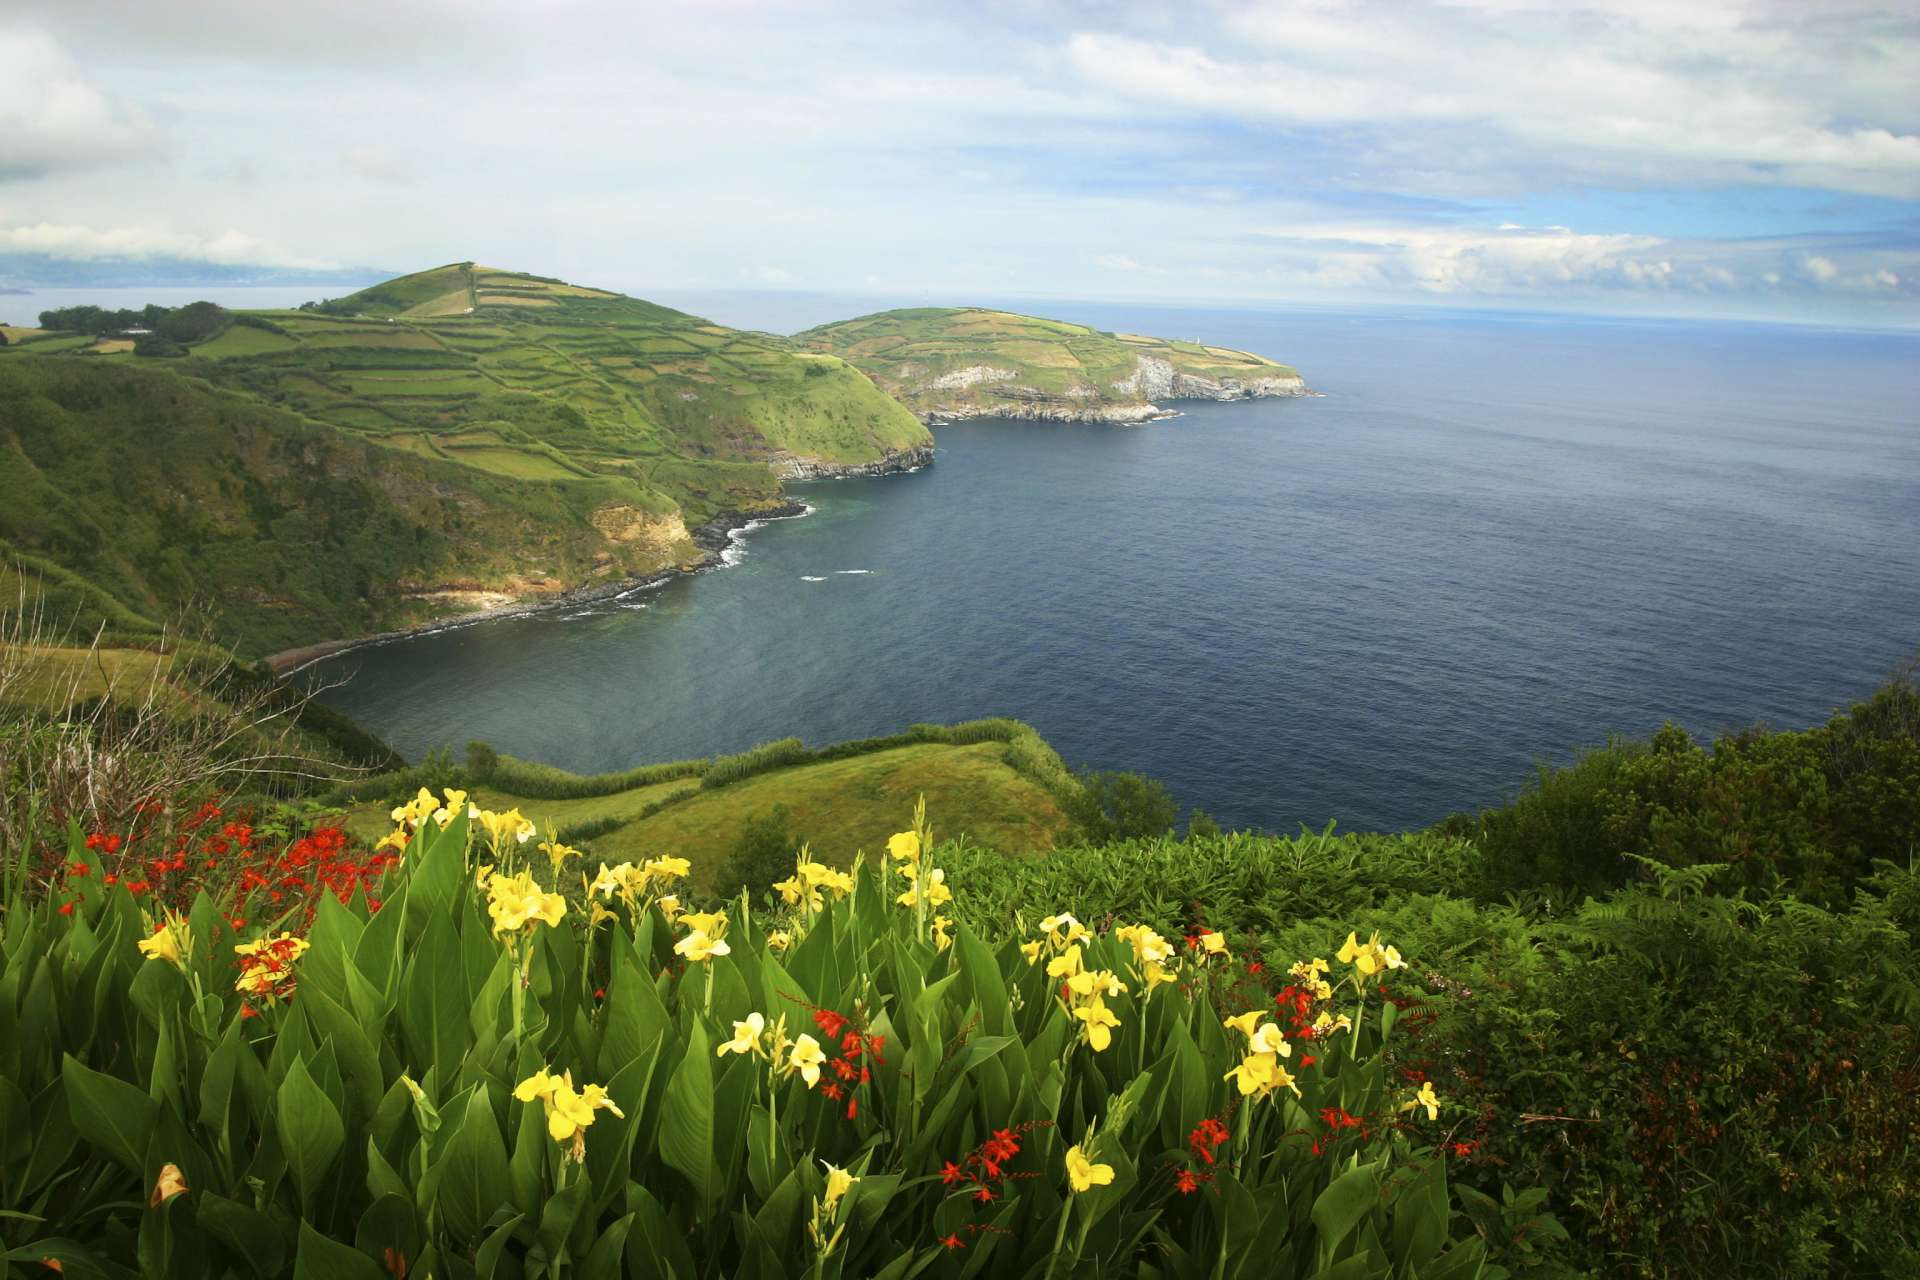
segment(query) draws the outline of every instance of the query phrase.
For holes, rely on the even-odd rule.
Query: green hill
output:
[[[631,580],[703,561],[702,526],[782,506],[781,476],[895,469],[924,461],[931,448],[927,429],[847,363],[611,292],[461,263],[395,279],[344,298],[295,310],[228,314],[211,307],[139,346],[106,334],[36,334],[0,352],[0,555],[28,555],[75,574],[148,622],[196,598],[213,602],[221,638],[246,655],[395,629],[470,610]]]
[[[1192,342],[1102,332],[1081,325],[979,308],[920,308],[889,311],[817,327],[795,336],[797,346],[847,360],[928,422],[987,415],[1048,420],[1134,422],[1167,415],[1159,402],[1183,398],[1220,400],[1309,394],[1296,370],[1250,353]]]
[[[860,849],[877,849],[872,833],[886,830],[923,795],[942,835],[1012,854],[1043,854],[1067,835],[1070,825],[1062,800],[1078,786],[1051,747],[1031,728],[1010,720],[988,720],[953,726],[920,725],[902,734],[808,750],[792,739],[736,756],[649,766],[624,774],[590,778],[505,757],[472,784],[474,802],[492,809],[518,808],[546,832],[587,848],[593,859],[614,862],[671,854],[693,862],[695,886],[705,890],[750,821],[784,809],[793,838],[810,842],[818,859],[844,865]],[[421,784],[444,785],[426,768],[349,783],[336,798],[355,802],[348,811],[348,829],[370,842],[390,831],[389,809]]]

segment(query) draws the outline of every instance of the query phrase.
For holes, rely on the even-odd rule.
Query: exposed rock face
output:
[[[862,476],[873,477],[912,471],[933,462],[935,450],[931,444],[891,452],[881,459],[865,463],[841,463],[789,455],[778,455],[770,461],[775,473],[783,480],[816,480]]]
[[[1010,372],[979,365],[954,372],[910,391],[915,400],[935,391],[963,389],[986,384],[977,402],[921,410],[923,420],[933,425],[984,416],[1041,421],[1130,424],[1176,416],[1176,411],[1163,408],[1156,402],[1181,399],[1232,400],[1313,395],[1299,375],[1290,373],[1246,379],[1226,378],[1216,380],[1177,370],[1168,360],[1142,354],[1129,377],[1111,382],[1106,391],[1079,384],[1054,393],[1012,383]]]
[[[662,558],[670,556],[677,548],[691,541],[691,535],[679,512],[658,516],[624,504],[610,504],[594,510],[587,519],[610,542],[617,544],[639,544]]]

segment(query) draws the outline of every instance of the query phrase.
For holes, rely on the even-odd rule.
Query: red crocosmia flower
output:
[[[1471,1155],[1478,1146],[1477,1141],[1454,1142],[1452,1149],[1455,1157],[1465,1157]]]
[[[996,1195],[990,1187],[982,1185],[973,1194],[973,1199],[980,1203],[991,1203],[996,1199]]]
[[[965,1249],[966,1245],[955,1232],[942,1239],[939,1243],[949,1250]]]
[[[850,1121],[857,1118],[858,1102],[857,1096],[849,1096],[846,1112],[846,1118]]]
[[[69,901],[60,906],[59,913],[64,916],[72,916],[74,909],[74,901]]]
[[[604,1000],[606,997],[606,989],[603,987],[595,989],[593,995],[596,1000]]]
[[[1300,1067],[1310,1067],[1316,1063],[1317,1059],[1314,1055],[1308,1054],[1302,1054],[1300,1061]]]
[[[249,1004],[243,1004],[240,1010],[240,1016],[244,1019],[251,1019],[260,1016],[257,1008]]]
[[[814,1009],[813,1018],[819,1030],[829,1039],[838,1040],[842,1030],[849,1020],[843,1015],[827,1009]]]
[[[840,1087],[836,1084],[829,1083],[821,1086],[821,1091],[823,1095],[832,1100],[838,1100],[843,1096]]]
[[[1191,1194],[1198,1190],[1200,1179],[1191,1170],[1181,1170],[1176,1178],[1176,1188],[1182,1194]]]
[[[960,1167],[951,1161],[946,1161],[943,1166],[941,1177],[944,1185],[952,1185],[965,1179],[966,1175]]]

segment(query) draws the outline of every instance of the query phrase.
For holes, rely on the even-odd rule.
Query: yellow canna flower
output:
[[[493,922],[493,931],[495,935],[511,934],[530,927],[535,920],[542,921],[549,927],[557,926],[565,915],[565,899],[561,895],[544,891],[534,882],[530,873],[523,871],[511,878],[494,872],[488,877],[487,886],[489,897],[488,913]]]
[[[392,810],[390,819],[397,824],[417,825],[421,819],[432,813],[439,805],[438,799],[426,788],[422,787],[413,800]]]
[[[1293,1049],[1276,1023],[1268,1022],[1260,1026],[1250,1039],[1248,1052],[1256,1054],[1276,1054],[1282,1057],[1290,1057]]]
[[[694,929],[674,944],[674,951],[693,962],[702,963],[710,961],[713,957],[730,954],[730,945],[722,939],[698,929]]]
[[[682,915],[681,920],[688,928],[711,934],[719,935],[725,932],[728,918],[724,912],[689,912]]]
[[[1425,1107],[1430,1121],[1436,1120],[1442,1101],[1434,1091],[1430,1081],[1423,1081],[1419,1090],[1413,1099],[1404,1103],[1399,1107],[1399,1111],[1408,1111],[1420,1107]]]
[[[1037,963],[1044,945],[1039,939],[1021,944],[1020,949],[1030,966]]]
[[[838,1203],[859,1179],[844,1169],[839,1168],[823,1161],[827,1171],[826,1187],[824,1201],[825,1212],[830,1216],[834,1213]]]
[[[450,788],[444,792],[445,802],[443,806],[433,811],[431,815],[437,825],[444,830],[454,818],[462,813],[467,804],[468,792]]]
[[[1057,949],[1092,937],[1091,932],[1069,913],[1062,913],[1044,918],[1040,921],[1040,928],[1049,934],[1052,945]]]
[[[1070,992],[1078,998],[1096,994],[1110,997],[1124,994],[1128,988],[1109,970],[1084,970],[1066,979],[1066,984]]]
[[[824,905],[822,897],[816,889],[797,875],[775,883],[771,886],[780,895],[783,902],[788,906],[797,906],[804,902],[809,910],[820,911]]]
[[[588,892],[600,894],[604,900],[618,892],[622,892],[625,886],[627,873],[631,871],[631,863],[623,863],[611,868],[602,861],[596,875],[588,886]]]
[[[1208,930],[1200,933],[1198,939],[1205,953],[1210,956],[1226,954],[1227,948],[1225,936],[1217,931]]]
[[[894,834],[888,841],[888,853],[895,859],[905,863],[917,863],[921,854],[921,844],[917,831],[907,831]]]
[[[664,895],[655,899],[655,903],[669,923],[674,923],[683,915],[678,897],[674,895]]]
[[[642,870],[648,877],[663,880],[688,877],[691,870],[690,860],[682,857],[659,857],[645,861]]]
[[[187,954],[191,948],[191,937],[188,923],[185,918],[170,912],[151,936],[138,941],[137,948],[146,958],[163,960],[185,973],[187,967]]]
[[[540,843],[537,847],[539,851],[547,855],[556,882],[566,859],[582,857],[580,851],[557,841],[554,834],[550,833],[549,839]]]
[[[746,1020],[733,1022],[734,1035],[732,1039],[721,1044],[716,1050],[716,1056],[724,1056],[730,1053],[756,1055],[762,1052],[762,1039],[766,1025],[764,1016],[757,1012],[751,1012]]]
[[[1068,1148],[1065,1159],[1069,1185],[1073,1192],[1082,1193],[1096,1186],[1110,1185],[1114,1179],[1114,1170],[1110,1164],[1092,1162],[1078,1144]]]
[[[1249,1053],[1237,1067],[1225,1074],[1223,1078],[1235,1081],[1239,1093],[1244,1097],[1264,1096],[1278,1088],[1285,1087],[1300,1095],[1293,1078],[1279,1062],[1276,1053]]]
[[[525,1103],[549,1096],[560,1079],[552,1075],[543,1067],[533,1075],[520,1082],[514,1089],[515,1100]]]
[[[398,827],[383,838],[375,847],[375,853],[390,848],[398,851],[404,851],[411,837],[405,827]]]
[[[1062,979],[1069,978],[1081,971],[1083,966],[1081,949],[1078,944],[1068,945],[1064,952],[1049,961],[1046,972],[1049,977]]]
[[[947,916],[937,915],[931,923],[929,933],[938,950],[945,950],[950,946],[952,941],[949,932],[952,922]]]
[[[1111,1045],[1112,1029],[1120,1025],[1119,1021],[1100,997],[1095,996],[1092,1000],[1074,1009],[1073,1016],[1084,1023],[1089,1046],[1096,1052],[1102,1052]]]
[[[1264,1011],[1255,1009],[1231,1018],[1223,1019],[1223,1026],[1239,1031],[1243,1035],[1251,1038],[1260,1020],[1264,1015]]]
[[[952,891],[944,884],[945,874],[943,869],[935,868],[925,872],[924,876],[916,875],[910,877],[911,887],[896,898],[900,905],[912,907],[917,904],[923,878],[926,901],[929,906],[936,907],[952,901]]]
[[[1351,964],[1361,977],[1369,977],[1382,970],[1405,967],[1405,963],[1397,949],[1390,946],[1382,947],[1377,931],[1364,945],[1358,942],[1356,933],[1351,932],[1337,957],[1341,962]]]
[[[811,1034],[802,1034],[793,1042],[784,1073],[790,1075],[797,1073],[801,1075],[808,1088],[814,1087],[819,1081],[822,1066],[827,1059],[816,1039]]]
[[[524,843],[538,833],[532,822],[525,818],[516,807],[503,813],[476,808],[471,810],[488,834],[490,845],[497,853],[503,844],[510,842]]]
[[[781,930],[769,934],[767,940],[769,948],[775,951],[783,953],[789,949],[792,943],[792,937],[790,932]]]
[[[1312,1029],[1317,1037],[1323,1037],[1337,1032],[1350,1030],[1352,1025],[1349,1016],[1342,1013],[1336,1017],[1324,1011],[1316,1019]]]

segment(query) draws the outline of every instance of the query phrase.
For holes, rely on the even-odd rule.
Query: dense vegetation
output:
[[[139,618],[162,618],[194,596],[211,597],[223,638],[247,655],[401,626],[512,598],[655,573],[697,561],[696,530],[720,515],[761,511],[782,504],[778,466],[875,464],[928,443],[926,429],[848,365],[632,298],[459,263],[386,283],[315,310],[232,314],[206,303],[121,313],[81,307],[46,313],[47,330],[15,330],[0,371],[0,542],[94,583]]]
[[[1071,323],[978,308],[915,308],[884,312],[821,326],[794,336],[796,345],[846,359],[923,417],[935,418],[983,413],[1093,419],[1152,413],[1154,397],[1174,398],[1269,382],[1298,385],[1296,370],[1250,353],[1192,342],[1104,332]]]
[[[0,938],[1,1145],[0,1241],[14,1259],[60,1258],[69,1274],[389,1274],[400,1255],[419,1274],[576,1274],[779,1274],[819,1255],[823,1274],[1302,1274],[1405,1275],[1910,1276],[1920,1264],[1920,1047],[1918,690],[1904,677],[1814,730],[1612,744],[1539,776],[1509,804],[1406,835],[1159,833],[1167,814],[1155,787],[1117,775],[1071,776],[1030,729],[998,720],[810,751],[795,742],[587,780],[471,747],[468,755],[350,781],[334,801],[373,796],[380,828],[357,836],[314,800],[280,801],[232,760],[184,769],[218,716],[148,718],[139,738],[112,719],[0,715],[5,912]],[[885,856],[893,821],[815,829],[790,800],[906,753],[984,751],[1084,834],[1054,828],[1052,852],[945,836],[971,819],[934,809],[909,861]],[[553,1092],[512,1093],[544,1068],[596,1084],[615,1105],[555,1142]],[[1405,961],[1322,998],[1296,962],[1326,957],[1336,983],[1360,972],[1334,953],[1349,931],[1390,941]],[[769,1059],[714,1052],[751,1012],[786,1020],[787,1047]],[[1292,1051],[1268,1065],[1222,1017],[1265,1007]],[[587,856],[517,841],[526,814],[564,813]],[[562,920],[492,937],[489,903],[529,902]],[[1126,992],[1058,989],[1072,932],[1081,967],[1114,972]],[[233,947],[287,932],[285,977]],[[785,1070],[801,1030],[824,1046],[818,1081]],[[473,887],[481,863],[534,874],[527,888]],[[1308,1035],[1320,1010],[1359,1018],[1360,1037]],[[839,1052],[827,1026],[881,1038],[876,1058]],[[451,784],[470,791],[486,815],[432,814]],[[746,895],[708,918],[715,866]],[[413,836],[374,849],[397,799]],[[152,935],[184,911],[179,963]],[[700,872],[688,833],[724,827]],[[603,861],[614,871],[607,895],[581,891]],[[150,753],[146,772],[101,772]]]

